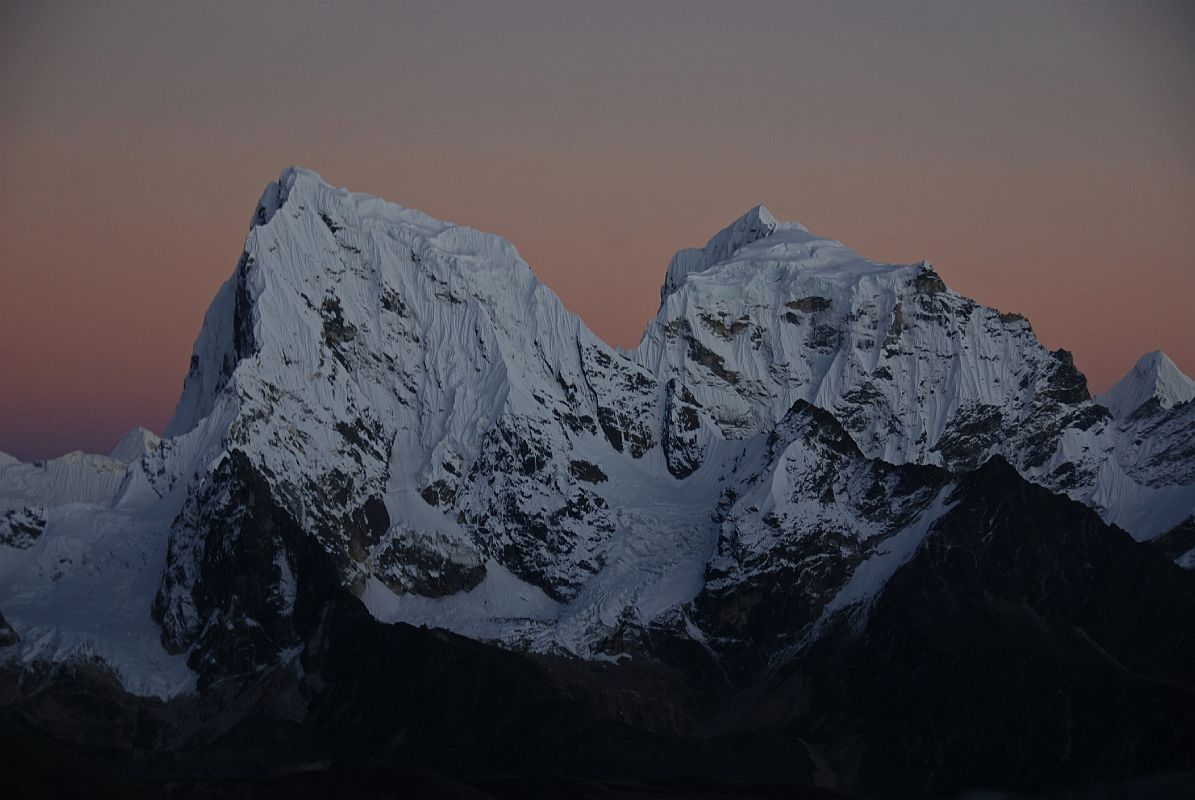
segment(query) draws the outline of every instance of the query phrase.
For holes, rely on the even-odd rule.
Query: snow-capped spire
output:
[[[283,170],[277,181],[270,182],[265,189],[255,209],[250,226],[254,227],[267,224],[277,210],[283,206],[297,185],[305,185],[315,187],[325,185],[323,179],[316,172],[297,166],[290,166]]]
[[[115,447],[110,454],[111,458],[126,464],[130,464],[148,453],[152,452],[160,446],[160,438],[153,432],[143,427],[138,426],[130,430]]]
[[[1163,409],[1195,399],[1195,382],[1183,373],[1165,353],[1159,350],[1145,354],[1129,372],[1108,392],[1097,399],[1110,410],[1116,418],[1127,417],[1147,402],[1155,399]]]
[[[763,205],[757,205],[712,237],[703,248],[689,248],[677,252],[669,264],[665,281],[661,289],[661,301],[678,288],[689,273],[701,271],[730,257],[742,247],[769,236],[777,227],[777,221]]]

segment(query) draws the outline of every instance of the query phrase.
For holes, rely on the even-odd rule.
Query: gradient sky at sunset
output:
[[[656,307],[664,268],[675,249],[699,244],[754,203],[888,262],[930,259],[950,286],[986,304],[1026,314],[1047,346],[1071,348],[1095,391],[1104,390],[1146,351],[1163,348],[1188,374],[1195,368],[1195,4],[1132,2],[539,3],[305,4],[287,3],[4,3],[0,20],[0,449],[28,459],[80,448],[105,452],[135,423],[161,431],[175,404],[205,307],[236,261],[261,188],[289,164],[307,165],[330,181],[507,237],[570,308],[611,343],[633,346]]]

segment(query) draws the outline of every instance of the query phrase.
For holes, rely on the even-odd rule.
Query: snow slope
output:
[[[1105,394],[1097,398],[1099,402],[1106,406],[1118,420],[1128,417],[1149,401],[1156,401],[1161,408],[1169,409],[1179,404],[1191,401],[1195,396],[1195,382],[1182,373],[1170,358],[1162,351],[1154,351],[1143,356],[1127,374]]]
[[[99,653],[134,691],[166,695],[296,658],[304,644],[292,620],[303,584],[329,571],[380,619],[434,625],[516,647],[617,659],[639,631],[666,630],[716,648],[780,647],[769,621],[783,611],[787,633],[811,631],[824,615],[865,608],[944,511],[951,478],[1000,454],[1031,480],[1082,501],[1142,539],[1160,535],[1195,513],[1195,458],[1187,380],[1161,360],[1104,406],[1092,401],[1067,352],[1045,350],[1025,319],[977,304],[948,289],[930,265],[875,262],[756,207],[698,248],[679,252],[667,269],[659,311],[634,352],[611,349],[569,312],[505,240],[327,184],[312,172],[291,167],[267,188],[256,208],[240,260],[206,313],[179,404],[162,440],[134,430],[109,457],[73,455],[39,466],[0,460],[0,490],[10,534],[0,545],[0,608],[19,636],[26,660]],[[772,611],[748,604],[762,586],[789,588]],[[746,613],[769,633],[753,644],[738,624]]]
[[[138,456],[130,442],[152,445],[157,437],[141,428],[128,434],[112,457],[74,453],[32,465],[9,459],[0,469],[0,606],[19,639],[13,652],[24,661],[53,661],[97,657],[109,665],[131,693],[168,697],[194,687],[195,679],[183,656],[172,656],[162,647],[160,627],[152,619],[150,605],[165,563],[172,507],[152,492],[146,498],[138,467],[132,475],[126,463]]]

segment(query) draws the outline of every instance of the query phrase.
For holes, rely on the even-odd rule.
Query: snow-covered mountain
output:
[[[683,639],[757,669],[808,645],[832,619],[866,610],[951,506],[958,478],[1000,455],[1025,479],[1080,501],[1142,540],[1165,534],[1195,515],[1195,442],[1190,381],[1161,355],[1096,401],[1065,351],[1047,351],[1024,318],[982,306],[948,289],[930,264],[884,265],[755,207],[699,248],[679,252],[667,269],[658,313],[634,351],[611,349],[570,313],[505,240],[367,196],[333,188],[306,170],[289,169],[266,190],[253,215],[243,255],[207,312],[176,412],[162,439],[135,431],[108,457],[66,456],[88,466],[0,464],[0,486],[9,534],[0,544],[0,604],[26,661],[93,654],[113,665],[130,691],[169,695],[301,657],[307,643],[293,616],[304,581],[327,569],[380,620],[433,625],[519,649],[609,660],[650,650],[653,635]]]
[[[128,432],[120,441],[109,455],[110,458],[129,464],[148,454],[155,452],[160,445],[161,439],[151,431],[142,427],[136,427]]]
[[[1143,356],[1130,371],[1110,390],[1096,399],[1110,410],[1115,418],[1122,419],[1130,416],[1148,402],[1155,401],[1160,408],[1169,409],[1195,398],[1195,382],[1182,373],[1170,358],[1162,351],[1154,351]]]
[[[659,312],[634,355],[671,389],[670,408],[690,407],[701,423],[688,428],[673,421],[663,432],[669,467],[679,477],[699,461],[708,441],[749,437],[773,428],[797,399],[831,411],[867,456],[892,462],[940,465],[955,471],[975,468],[994,455],[1004,456],[1027,478],[1091,506],[1139,539],[1153,539],[1195,513],[1189,429],[1178,421],[1193,384],[1164,355],[1150,356],[1104,400],[1119,409],[1115,416],[1093,399],[1067,351],[1050,352],[1040,344],[1026,318],[982,306],[948,289],[929,264],[891,265],[865,259],[839,243],[815,236],[799,225],[779,222],[758,207],[714,237],[704,249],[681,251],[670,265]],[[1121,421],[1125,401],[1136,407],[1156,396],[1159,413],[1146,434],[1143,420]]]
[[[129,443],[137,431],[130,432],[111,456],[93,455],[77,451],[49,460],[26,463],[0,452],[0,545],[21,548],[30,546],[40,534],[52,509],[74,503],[105,505],[112,500],[124,480],[129,462],[140,456]]]

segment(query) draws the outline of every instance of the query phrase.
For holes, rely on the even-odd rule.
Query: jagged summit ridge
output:
[[[659,311],[636,350],[620,353],[602,342],[541,283],[509,242],[325,183],[314,173],[292,167],[265,190],[236,267],[207,312],[175,415],[160,446],[119,469],[121,488],[98,499],[103,513],[75,508],[62,496],[44,505],[44,533],[15,560],[22,601],[12,608],[0,585],[0,607],[18,632],[59,625],[60,654],[90,637],[84,625],[38,617],[38,591],[94,591],[94,573],[58,564],[54,542],[81,541],[87,563],[118,563],[131,598],[109,614],[111,626],[153,630],[165,646],[139,661],[126,650],[99,653],[121,665],[142,663],[141,685],[175,692],[181,658],[206,681],[278,662],[302,647],[291,616],[307,575],[330,573],[379,619],[441,626],[513,647],[618,659],[650,630],[735,649],[745,645],[724,612],[746,586],[808,586],[802,597],[784,599],[814,626],[826,607],[844,612],[874,595],[888,577],[946,508],[936,502],[942,487],[1000,455],[1024,477],[1082,501],[1142,539],[1168,531],[1195,512],[1195,475],[1180,407],[1120,422],[1092,400],[1068,353],[1044,349],[1027,322],[952,292],[928,263],[886,265],[755,207],[698,249],[680,252],[668,268]],[[169,686],[144,673],[145,663],[163,665]],[[78,535],[84,517],[104,524]],[[118,541],[105,531],[133,531]]]
[[[626,572],[608,553],[614,529],[645,537],[654,523],[632,507],[617,510],[600,485],[627,460],[651,479],[649,452],[654,445],[654,380],[643,369],[596,338],[498,237],[429,220],[411,211],[323,185],[310,173],[288,171],[279,182],[279,204],[252,229],[236,271],[208,313],[171,433],[197,441],[192,462],[212,491],[193,490],[184,505],[178,535],[185,540],[203,520],[233,513],[214,489],[227,480],[257,485],[262,474],[282,509],[313,535],[380,615],[391,615],[396,596],[438,597],[466,592],[507,574],[562,604],[574,599],[597,572]],[[189,648],[210,624],[194,592],[207,542],[178,548],[155,607],[168,631],[171,648]],[[616,617],[666,567],[668,561],[626,575],[625,593],[611,599]]]
[[[1147,402],[1155,399],[1161,408],[1167,409],[1195,398],[1195,381],[1185,375],[1165,353],[1159,350],[1148,353],[1141,357],[1131,370],[1106,393],[1097,399],[1119,419],[1129,416]]]
[[[206,315],[179,406],[167,429],[167,436],[187,431],[212,410],[212,403],[241,359],[272,340],[288,346],[298,332],[289,327],[305,312],[293,307],[296,300],[315,303],[304,283],[318,282],[329,299],[353,316],[378,309],[400,312],[393,286],[386,285],[395,273],[375,268],[394,259],[430,266],[418,271],[440,285],[439,294],[451,300],[461,299],[449,288],[450,283],[484,297],[487,308],[502,311],[508,328],[515,329],[527,305],[561,306],[553,293],[542,285],[511,244],[497,236],[436,220],[421,213],[368,195],[333,188],[311,171],[291,166],[262,194],[238,269],[220,291]],[[370,278],[356,298],[337,297],[337,287],[347,289],[351,282],[340,279],[352,260],[355,274]],[[554,316],[567,327],[576,326],[562,312]],[[314,253],[335,254],[335,261],[311,257]],[[358,331],[351,318],[346,324]]]
[[[198,400],[184,400],[171,430],[192,430],[202,419],[222,433],[198,463],[219,465],[222,451],[243,452],[242,468],[265,474],[281,506],[320,541],[377,615],[387,619],[460,620],[477,635],[531,639],[539,646],[588,653],[625,619],[644,625],[695,597],[716,529],[707,523],[730,465],[802,400],[834,413],[867,457],[969,470],[1002,453],[1033,479],[1093,503],[1101,466],[1115,447],[1067,354],[1047,352],[1022,318],[985,308],[950,291],[928,264],[894,265],[871,260],[756,207],[714,236],[704,248],[679,253],[668,269],[660,312],[637,351],[618,353],[599,340],[542,285],[509,244],[497,237],[441,222],[375,198],[329,187],[312,172],[291,169],[266,193],[242,260],[196,347]],[[180,648],[213,625],[194,606],[188,576],[201,562],[181,562],[159,595],[159,607]],[[475,599],[493,591],[495,581],[541,599],[534,615],[514,624]],[[1065,440],[1095,435],[1098,455],[1076,463]],[[181,518],[196,520],[228,513],[191,499]],[[1118,490],[1099,495],[1112,514],[1120,511]],[[660,581],[671,574],[670,590],[659,596]]]
[[[729,259],[742,247],[769,236],[780,224],[764,206],[758,204],[711,238],[704,247],[684,249],[676,253],[669,264],[661,291],[661,303],[681,285],[690,273],[703,271],[713,265]],[[801,228],[794,223],[788,223],[791,227]]]

